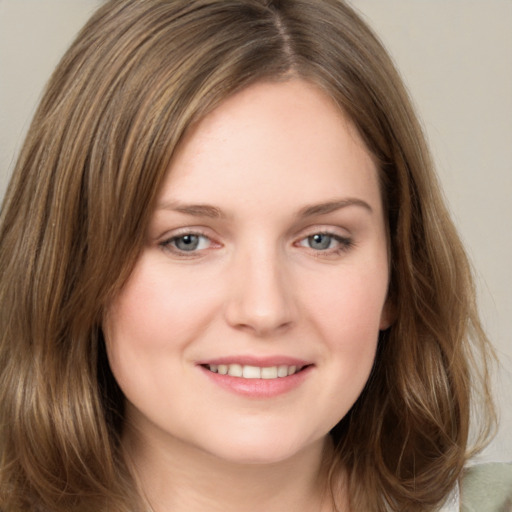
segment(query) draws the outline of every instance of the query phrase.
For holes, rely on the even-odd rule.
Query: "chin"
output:
[[[269,436],[256,438],[255,436],[248,438],[245,435],[238,439],[234,439],[235,436],[231,436],[229,444],[226,444],[226,439],[222,439],[225,442],[216,444],[215,448],[206,449],[212,456],[230,463],[244,465],[268,465],[277,464],[294,458],[310,450],[319,449],[323,446],[323,437],[317,439],[295,440],[286,435],[273,433]]]

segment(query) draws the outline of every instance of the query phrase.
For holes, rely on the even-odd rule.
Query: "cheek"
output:
[[[374,339],[380,328],[384,311],[387,291],[387,274],[381,271],[369,272],[360,272],[354,271],[332,276],[324,282],[325,287],[318,286],[310,292],[308,301],[310,305],[308,308],[314,316],[316,325],[323,330],[329,340],[337,340],[341,343],[345,342],[354,342],[358,345],[367,339]]]
[[[330,277],[328,288],[323,290],[317,289],[310,295],[309,308],[312,324],[323,341],[326,349],[324,360],[332,385],[324,388],[328,395],[327,400],[331,405],[335,421],[339,420],[348,410],[356,400],[366,383],[374,363],[387,288],[387,273],[385,269],[374,272],[349,272]]]
[[[161,263],[143,256],[119,294],[107,309],[103,324],[108,359],[113,375],[129,401],[151,416],[151,411],[161,408],[160,397],[166,397],[171,401],[177,398],[173,394],[179,387],[169,384],[179,375],[188,370],[186,363],[187,347],[196,339],[213,311],[211,286],[207,286],[208,280],[195,282],[192,287],[184,272],[170,276]]]
[[[181,343],[186,343],[204,320],[213,314],[217,297],[207,279],[191,281],[189,273],[183,272],[171,273],[160,263],[143,258],[107,312],[105,324],[107,336],[113,343],[135,346],[146,351],[167,349],[171,350]]]
[[[103,324],[108,359],[112,371],[119,385],[130,401],[150,410],[152,401],[169,394],[169,381],[184,372],[188,376],[190,348],[213,323],[221,295],[212,284],[212,277],[205,274],[191,278],[190,273],[182,271],[170,273],[165,261],[160,261],[151,254],[142,256],[126,284],[107,310]]]

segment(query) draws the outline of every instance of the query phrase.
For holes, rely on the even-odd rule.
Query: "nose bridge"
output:
[[[291,292],[291,285],[285,257],[274,244],[265,243],[261,240],[257,240],[244,249],[237,251],[232,269],[230,295],[226,308],[227,321],[234,327],[248,329],[261,336],[284,328],[291,325],[294,320],[294,298]]]

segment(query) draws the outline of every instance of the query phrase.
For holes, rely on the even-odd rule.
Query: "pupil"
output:
[[[197,248],[199,241],[199,237],[196,235],[186,235],[179,237],[176,241],[176,246],[181,250],[187,251],[191,251]]]
[[[330,243],[330,237],[327,235],[320,234],[316,234],[309,237],[309,241],[312,248],[319,249],[326,249],[329,247]]]

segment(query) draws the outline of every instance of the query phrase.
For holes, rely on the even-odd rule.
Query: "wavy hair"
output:
[[[1,511],[85,511],[134,512],[138,498],[120,444],[124,399],[108,367],[101,327],[102,311],[127,279],[140,252],[156,196],[174,152],[189,127],[231,95],[259,80],[283,81],[295,76],[319,85],[353,121],[378,165],[383,199],[388,221],[391,260],[390,297],[396,317],[393,326],[381,334],[373,372],[361,397],[331,433],[336,448],[328,478],[335,502],[342,468],[346,470],[352,510],[380,511],[391,510],[425,511],[434,509],[443,501],[459,477],[469,452],[469,426],[475,395],[485,410],[477,439],[484,439],[492,429],[494,417],[488,382],[488,357],[492,352],[478,319],[470,265],[445,207],[422,131],[399,75],[377,38],[351,7],[339,0],[112,0],[100,8],[82,30],[52,75],[23,145],[2,209],[0,221],[0,502]]]

